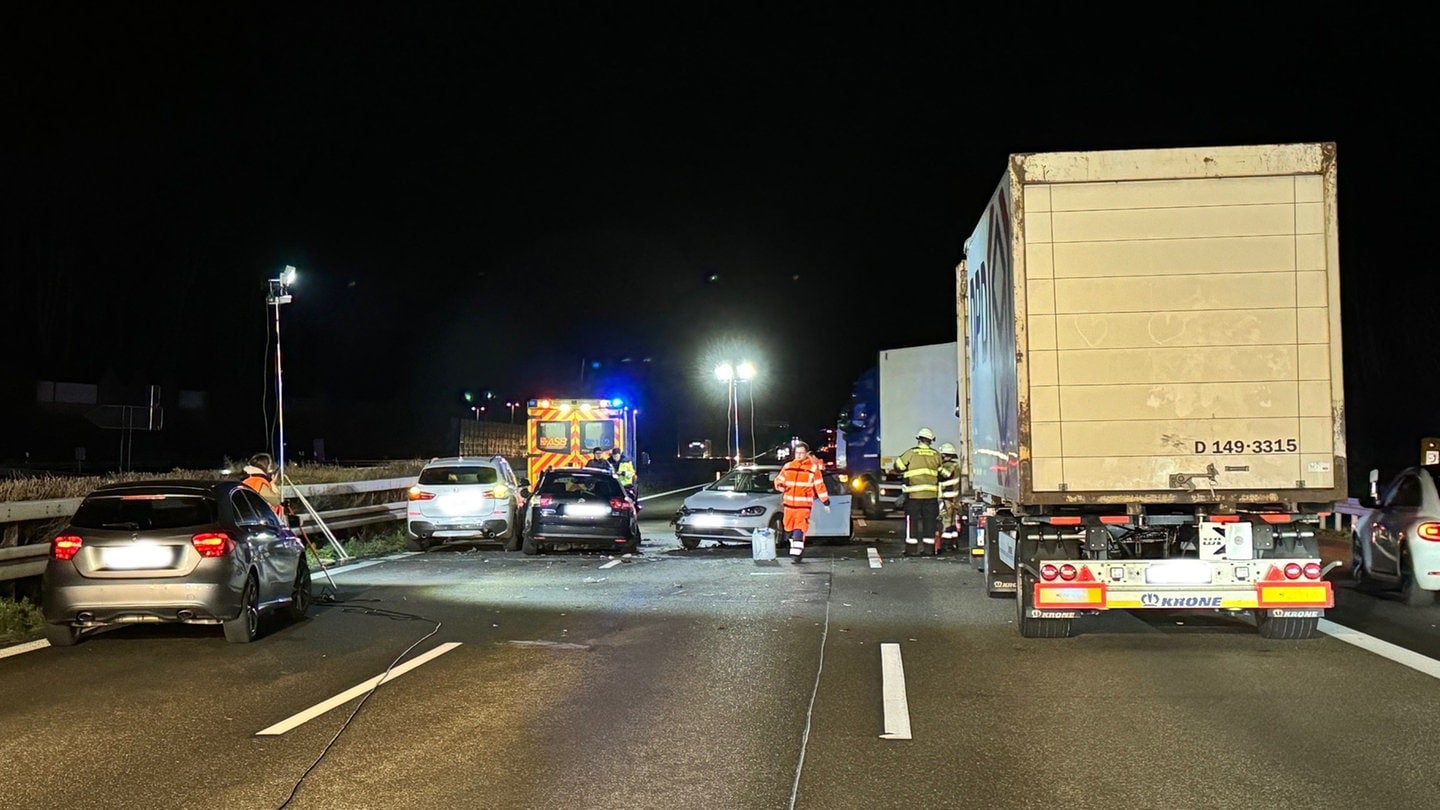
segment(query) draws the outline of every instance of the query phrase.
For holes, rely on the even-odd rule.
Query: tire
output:
[[[1368,573],[1365,569],[1361,544],[1357,533],[1352,533],[1352,559],[1350,569],[1351,578],[1357,588],[1366,587],[1369,583]]]
[[[308,564],[302,555],[291,594],[291,601],[286,610],[287,617],[293,621],[303,620],[307,615],[313,602],[312,577]]]
[[[678,538],[683,548],[687,550],[693,550],[699,547],[700,542],[698,538],[691,537],[689,536],[679,535]]]
[[[415,552],[427,552],[431,545],[431,541],[427,538],[408,537],[406,541],[406,546],[408,550]]]
[[[524,554],[533,556],[539,553],[540,549],[539,545],[531,533],[524,533],[522,540],[522,550]]]
[[[1036,579],[1022,568],[1016,575],[1017,588],[1015,602],[1017,606],[1017,626],[1023,638],[1067,638],[1072,635],[1072,619],[1043,619],[1030,617],[1026,615],[1033,605],[1033,587]]]
[[[784,529],[783,510],[770,521],[769,527],[774,534],[775,540],[777,557],[783,557],[788,555],[790,538]]]
[[[242,590],[239,614],[235,618],[222,622],[226,640],[230,643],[250,643],[258,636],[259,628],[258,583],[253,573],[247,579]]]
[[[504,541],[503,547],[505,551],[513,552],[519,550],[521,545],[521,537],[519,532],[512,527],[511,531]]]
[[[1413,574],[1409,571],[1411,564],[1407,561],[1404,566],[1407,570],[1403,575],[1400,593],[1401,599],[1407,607],[1418,608],[1433,605],[1436,600],[1436,592],[1425,590],[1419,587]]]
[[[622,552],[626,554],[638,554],[641,541],[641,536],[637,528],[627,543],[622,548]]]
[[[878,485],[874,480],[866,479],[868,485],[859,498],[859,503],[863,514],[869,519],[880,519],[884,513],[880,503]]]
[[[1318,637],[1318,617],[1274,617],[1269,615],[1267,609],[1258,609],[1253,612],[1259,636],[1268,639],[1293,640],[1312,639]]]
[[[46,639],[52,647],[67,647],[75,645],[79,639],[80,629],[67,623],[68,624],[47,624],[44,629]]]

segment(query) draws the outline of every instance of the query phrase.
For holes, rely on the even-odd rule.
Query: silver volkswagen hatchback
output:
[[[47,622],[46,637],[53,646],[73,646],[87,631],[134,623],[222,624],[227,642],[246,643],[258,637],[262,611],[283,610],[296,620],[307,614],[313,596],[304,545],[256,493],[241,482],[162,480],[105,485],[87,494],[67,525],[53,540],[42,580],[42,611]]]

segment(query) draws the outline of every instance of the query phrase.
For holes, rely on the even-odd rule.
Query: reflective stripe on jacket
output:
[[[955,461],[945,461],[939,469],[939,498],[948,500],[958,498],[960,494],[960,464]]]
[[[916,500],[935,499],[939,497],[939,470],[941,458],[937,451],[925,445],[919,445],[905,451],[895,462],[895,469],[902,473],[904,480],[903,491],[908,498]]]
[[[627,487],[633,485],[636,479],[635,466],[628,460],[621,460],[616,471],[616,475],[622,485]]]
[[[783,504],[785,509],[810,509],[815,498],[819,498],[824,504],[829,504],[829,495],[821,475],[809,461],[803,462],[792,460],[784,465],[776,477],[774,484],[775,488],[783,493]]]

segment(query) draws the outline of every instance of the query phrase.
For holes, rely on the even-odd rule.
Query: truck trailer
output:
[[[1335,143],[1015,154],[968,239],[956,275],[959,360],[969,366],[968,452],[988,591],[994,596],[1015,595],[1018,631],[1025,637],[1069,637],[1074,617],[1111,609],[1249,612],[1264,638],[1310,638],[1333,597],[1316,539],[1321,517],[1347,496]]]
[[[952,342],[883,350],[878,353],[877,362],[856,380],[848,405],[841,411],[836,432],[835,467],[845,476],[860,509],[868,518],[879,518],[895,512],[903,480],[890,472],[897,457],[916,444],[916,432],[926,426],[936,433],[935,448],[948,441],[962,449],[961,428],[965,401],[960,383],[962,367],[957,364],[957,342]],[[962,471],[962,486],[969,481]]]

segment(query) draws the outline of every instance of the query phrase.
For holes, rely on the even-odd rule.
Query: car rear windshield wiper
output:
[[[140,527],[139,523],[134,521],[125,521],[127,522],[108,523],[102,524],[101,528],[110,529],[123,529],[138,530]]]

